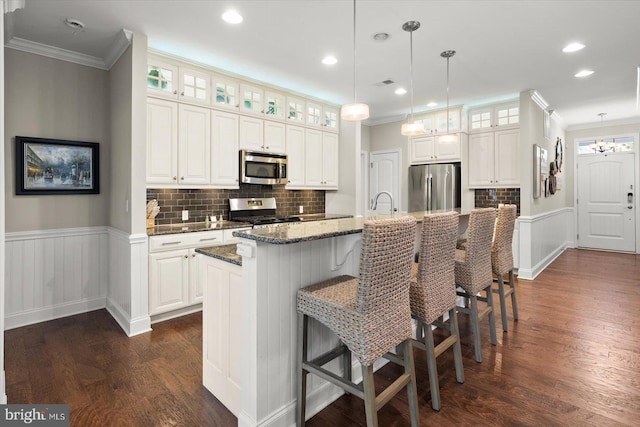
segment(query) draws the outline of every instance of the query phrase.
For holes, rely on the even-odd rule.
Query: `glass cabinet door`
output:
[[[507,126],[512,125],[519,125],[519,107],[516,103],[511,105],[507,105],[496,107],[496,121],[495,125],[499,127]]]
[[[321,126],[324,124],[322,113],[322,105],[311,102],[306,102],[307,123],[308,125]]]
[[[220,76],[213,76],[213,87],[215,91],[214,95],[213,104],[219,107],[224,107],[230,109],[237,110],[239,106],[238,89],[238,83]]]
[[[208,105],[210,101],[209,87],[210,83],[210,77],[208,74],[180,67],[180,98]]]
[[[287,117],[294,122],[302,124],[305,123],[305,119],[304,115],[305,111],[305,104],[304,100],[290,97],[287,98],[288,109],[288,113]]]
[[[488,108],[480,109],[469,112],[469,130],[474,131],[486,129],[490,129],[493,125],[492,121],[492,117],[493,107]]]
[[[250,113],[257,114],[263,114],[264,110],[264,95],[262,89],[251,86],[244,84],[240,84],[241,99],[240,110]]]
[[[147,86],[148,92],[165,97],[173,98],[177,98],[177,83],[178,67],[158,61],[152,61],[150,60],[148,65],[147,78]]]
[[[284,95],[273,92],[265,91],[265,108],[264,113],[267,118],[276,119],[285,119],[285,105],[286,101]]]
[[[339,115],[338,108],[324,105],[323,109],[324,119],[323,125],[329,130],[333,130],[337,131],[339,126],[338,119]]]

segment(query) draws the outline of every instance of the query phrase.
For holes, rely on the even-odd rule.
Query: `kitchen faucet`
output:
[[[393,198],[392,194],[386,191],[380,191],[375,197],[372,203],[371,210],[376,210],[378,201],[378,199],[382,194],[386,194],[390,199],[391,205],[390,209],[390,213],[392,216],[394,211],[393,204]]]

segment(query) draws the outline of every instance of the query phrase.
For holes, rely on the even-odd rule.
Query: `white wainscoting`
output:
[[[110,281],[106,305],[107,309],[128,336],[134,336],[151,330],[150,323],[150,318],[148,311],[148,240],[146,235],[130,235],[117,229],[109,228],[109,259]]]
[[[5,306],[5,330],[99,309],[106,308],[129,337],[151,330],[148,312],[148,240],[146,234],[132,235],[110,227],[88,227],[81,228],[46,230],[6,233]]]
[[[574,208],[568,207],[533,216],[519,216],[518,221],[519,236],[518,271],[518,278],[532,280],[568,247],[574,247],[573,235],[575,237],[574,214]]]
[[[98,309],[105,307],[109,278],[108,262],[109,256],[109,241],[107,227],[82,228],[6,233],[5,308],[5,330]]]

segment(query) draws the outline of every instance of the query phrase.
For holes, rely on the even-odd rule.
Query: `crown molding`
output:
[[[4,13],[10,13],[16,10],[17,9],[23,9],[25,6],[25,0],[5,0],[3,1],[4,9]]]
[[[133,33],[128,30],[122,29],[118,34],[115,41],[107,53],[104,58],[97,57],[28,40],[17,37],[13,37],[6,42],[5,47],[26,52],[86,66],[105,70],[109,70],[126,50],[131,43]]]
[[[622,119],[612,120],[605,122],[605,127],[611,127],[629,125],[636,125],[640,124],[640,117],[630,117]],[[568,132],[572,131],[592,129],[598,129],[602,128],[602,124],[599,122],[594,122],[590,123],[586,123],[571,125],[564,130]]]
[[[104,61],[103,61],[108,71],[113,66],[130,45],[133,36],[133,32],[125,29],[122,29],[118,34],[116,40],[111,47],[109,51],[105,56]]]
[[[83,54],[76,52],[20,38],[14,37],[5,44],[6,47],[30,53],[52,58],[74,63],[104,70],[109,70],[106,66],[105,61],[101,58]]]

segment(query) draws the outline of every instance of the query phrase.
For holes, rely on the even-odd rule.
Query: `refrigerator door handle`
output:
[[[445,178],[443,181],[443,192],[444,202],[443,206],[444,210],[447,210],[447,182],[451,177],[451,167],[447,167],[447,170],[445,174]]]
[[[428,173],[427,180],[427,204],[426,208],[430,211],[432,208],[432,175]]]

